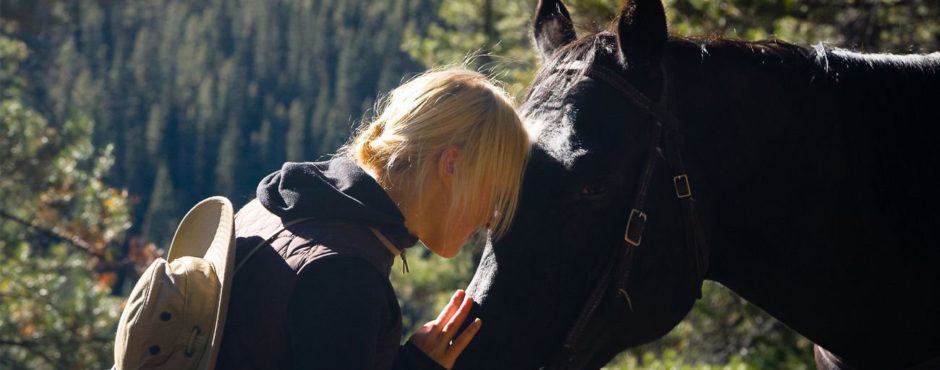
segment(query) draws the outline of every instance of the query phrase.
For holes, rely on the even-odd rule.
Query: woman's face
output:
[[[460,249],[470,241],[473,235],[488,223],[490,218],[480,215],[485,213],[478,210],[466,210],[453,208],[452,195],[449,189],[442,189],[427,200],[427,207],[425,211],[427,222],[424,235],[418,235],[422,241],[432,252],[445,258],[453,258],[459,253]],[[482,192],[476,192],[472,194],[474,206],[486,204],[486,196],[481,196]]]
[[[461,205],[455,205],[454,198],[454,185],[451,181],[455,179],[452,175],[452,165],[444,163],[443,178],[431,204],[432,224],[434,229],[431,240],[422,238],[423,242],[435,253],[445,258],[454,258],[463,246],[467,244],[475,233],[486,226],[492,217],[492,213],[480,208],[472,209],[455,209]],[[487,207],[490,202],[489,189],[478,189],[469,194],[473,208],[478,207]],[[464,186],[459,189],[466,189]]]
[[[455,181],[460,181],[454,175],[456,159],[460,151],[454,147],[444,151],[424,187],[420,200],[416,200],[415,208],[410,207],[406,219],[407,226],[432,252],[445,258],[453,258],[458,254],[461,248],[469,242],[473,235],[491,221],[493,213],[482,209],[456,209],[454,201]],[[487,207],[490,203],[490,189],[470,190],[471,207]],[[464,187],[457,186],[458,191],[469,191]]]

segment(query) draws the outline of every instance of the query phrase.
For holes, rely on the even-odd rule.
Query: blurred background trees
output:
[[[94,125],[90,118],[76,112],[70,112],[59,122],[51,122],[22,95],[30,86],[21,69],[30,53],[26,43],[0,35],[0,83],[3,87],[0,97],[0,253],[0,369],[60,369],[83,368],[90,364],[103,364],[111,358],[114,324],[120,311],[120,298],[111,295],[113,279],[122,264],[114,257],[115,245],[123,240],[130,218],[127,191],[112,188],[102,180],[114,161],[111,145],[93,146],[91,138]]]
[[[160,254],[185,211],[203,197],[222,193],[240,206],[252,198],[257,180],[287,161],[315,160],[335,151],[382,93],[427,67],[457,63],[474,54],[469,64],[498,76],[515,96],[521,97],[539,62],[529,42],[530,21],[537,0],[261,0],[156,1],[0,0],[0,277],[0,369],[108,368],[115,323],[123,299],[141,270]],[[863,51],[924,52],[940,50],[940,3],[924,0],[665,0],[673,35],[719,36],[752,39],[775,37],[802,44],[824,43]],[[716,284],[706,284],[706,294],[686,320],[662,340],[621,354],[609,367],[626,369],[683,367],[808,368],[812,344]],[[433,317],[453,290],[467,285],[480,250],[479,242],[452,262],[426,256],[412,259],[410,275],[392,274],[401,297],[407,330]],[[581,33],[605,29],[619,8],[620,0],[566,0]]]

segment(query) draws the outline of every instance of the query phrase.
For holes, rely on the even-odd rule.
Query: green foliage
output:
[[[113,360],[112,346],[117,319],[120,315],[121,299],[110,295],[110,286],[99,284],[98,274],[93,271],[94,261],[85,254],[74,251],[71,247],[61,243],[51,245],[40,251],[39,244],[21,243],[0,245],[0,338],[0,367],[7,369],[65,369],[108,368]]]
[[[721,36],[748,39],[778,38],[792,42],[810,44],[822,42],[842,47],[871,52],[933,52],[940,46],[940,24],[937,20],[940,13],[940,3],[921,1],[900,2],[883,0],[873,1],[849,1],[807,2],[791,0],[734,1],[720,2],[701,0],[666,0],[672,33],[679,35]]]
[[[704,283],[702,299],[696,302],[690,314],[663,338],[652,343],[625,351],[607,365],[613,369],[649,369],[672,368],[709,369],[813,369],[812,343],[717,283],[709,282]]]
[[[20,96],[26,84],[25,76],[20,71],[20,66],[23,60],[27,59],[28,53],[27,46],[21,42],[16,42],[5,37],[0,43],[0,86],[4,87],[0,91],[0,99],[10,99]]]
[[[209,195],[222,194],[241,204],[252,197],[257,180],[287,161],[314,160],[337,149],[378,93],[397,85],[403,76],[422,68],[399,49],[404,27],[422,28],[435,5],[429,0],[394,0],[377,2],[364,0],[294,0],[270,2],[252,0],[168,1],[130,1],[122,2],[67,0],[37,2],[4,0],[3,23],[10,32],[34,43],[39,55],[32,67],[13,77],[42,82],[31,87],[27,94],[51,117],[67,117],[72,110],[86,112],[98,125],[92,136],[95,145],[113,145],[116,163],[108,181],[127,187],[138,199],[132,233],[142,233],[146,240],[164,244],[171,235],[160,225],[168,215],[182,215],[186,207]],[[162,202],[171,193],[176,202]]]
[[[438,14],[438,19],[424,30],[408,29],[402,48],[413,57],[428,66],[451,65],[469,61],[471,67],[488,71],[500,80],[512,82],[530,80],[538,59],[531,49],[519,45],[527,45],[529,16],[534,8],[534,2],[523,0],[474,0],[470,1],[442,1]],[[513,95],[520,96],[526,87],[521,83],[510,83],[506,87]]]
[[[685,359],[680,355],[678,350],[670,348],[659,354],[652,352],[645,352],[641,356],[637,356],[622,354],[602,369],[611,370],[671,369],[680,370],[752,370],[765,369],[761,367],[756,367],[743,362],[740,357],[734,356],[726,363],[722,365],[715,365],[697,362],[692,363]],[[801,369],[799,367],[792,369]]]
[[[61,123],[51,122],[27,105],[20,93],[29,87],[17,70],[28,57],[28,48],[20,41],[0,36],[0,49],[4,68],[0,80],[12,89],[5,89],[0,104],[0,198],[3,204],[0,214],[0,369],[72,369],[110,366],[113,336],[121,299],[110,296],[109,275],[100,272],[115,268],[114,243],[122,238],[129,223],[129,206],[126,192],[111,188],[101,180],[114,162],[109,145],[96,150],[91,143],[93,124],[87,117],[74,113]]]

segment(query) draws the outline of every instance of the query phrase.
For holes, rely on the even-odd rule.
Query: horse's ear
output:
[[[560,0],[540,0],[537,7],[536,16],[534,23],[534,35],[535,43],[542,58],[547,59],[557,50],[576,39],[576,35],[572,21],[569,12]]]
[[[665,11],[661,0],[628,0],[623,7],[616,23],[616,34],[622,61],[629,65],[643,65],[657,63],[661,60],[666,44],[668,32]]]

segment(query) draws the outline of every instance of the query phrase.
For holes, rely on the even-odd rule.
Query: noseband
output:
[[[623,298],[632,312],[633,308],[626,287],[632,266],[635,249],[640,246],[648,218],[645,212],[648,192],[658,158],[665,159],[672,171],[675,194],[680,203],[685,234],[689,267],[696,273],[689,287],[697,297],[701,298],[701,284],[708,266],[708,251],[701,223],[697,215],[688,174],[685,169],[680,151],[681,138],[677,119],[666,107],[670,83],[666,69],[660,64],[664,82],[661,97],[658,102],[652,100],[626,80],[620,72],[594,63],[587,67],[584,75],[607,84],[619,92],[623,98],[651,117],[654,123],[650,145],[624,233],[624,248],[617,248],[615,258],[609,259],[601,276],[568,333],[560,349],[546,369],[579,369],[585,366],[585,362],[596,348],[585,348],[579,357],[575,351],[585,344],[582,338],[586,327],[605,298]]]

